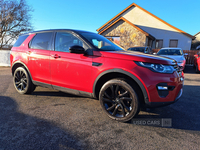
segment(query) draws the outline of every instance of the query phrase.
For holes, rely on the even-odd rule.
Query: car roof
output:
[[[52,32],[65,31],[69,31],[79,33],[93,33],[93,32],[81,30],[69,29],[46,29],[48,30],[43,30],[33,31],[22,34],[21,35],[31,34],[35,33],[48,32]]]

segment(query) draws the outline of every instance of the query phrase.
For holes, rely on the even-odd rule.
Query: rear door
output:
[[[86,49],[88,48],[87,47],[85,43],[75,34],[71,32],[57,32],[55,36],[55,46],[54,51],[51,51],[51,56],[50,60],[51,64],[51,77],[52,85],[56,87],[53,87],[58,89],[63,87],[65,88],[88,92],[92,93],[92,84],[91,80],[92,64],[92,56],[82,54],[70,53],[69,51],[69,47],[76,45],[82,46]]]
[[[35,81],[44,83],[51,84],[50,77],[50,53],[52,48],[53,32],[44,32],[42,33],[36,33],[36,34],[33,38],[29,44],[28,57],[28,66],[30,73],[31,71],[32,79]]]

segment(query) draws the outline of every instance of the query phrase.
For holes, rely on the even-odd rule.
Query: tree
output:
[[[30,31],[32,30],[32,26],[30,22],[31,17],[30,12],[32,12],[31,6],[27,5],[26,0],[0,0],[0,49],[5,46],[10,45],[16,40],[19,35],[19,34]]]

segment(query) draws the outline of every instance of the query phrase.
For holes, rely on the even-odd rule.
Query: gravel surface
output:
[[[50,89],[39,87],[30,95],[21,95],[17,93],[13,86],[10,68],[0,67],[0,146],[0,150],[4,149],[9,150],[15,149],[19,150],[40,149],[65,149],[69,150],[88,149],[100,149],[104,150],[109,149],[122,149],[126,150],[141,149],[191,149],[200,149],[200,74],[195,74],[192,67],[187,66],[185,72],[185,83],[183,95],[179,101],[171,105],[164,107],[144,110],[140,112],[138,118],[128,123],[122,123],[109,119],[102,110],[98,100],[76,96]],[[149,126],[145,125],[136,125],[132,123],[138,119],[149,120],[160,119],[162,118],[171,120],[171,127],[165,127],[153,125]]]

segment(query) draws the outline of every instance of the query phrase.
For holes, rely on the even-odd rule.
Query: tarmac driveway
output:
[[[169,106],[141,111],[138,118],[128,123],[121,123],[110,119],[103,113],[98,100],[76,96],[61,92],[40,87],[36,88],[32,95],[19,95],[14,88],[12,81],[12,77],[10,72],[10,68],[0,67],[0,149],[17,149],[21,150],[36,149],[102,149],[155,149],[200,149],[200,74],[195,74],[193,68],[187,66],[185,72],[185,83],[183,95],[179,101]],[[163,118],[170,121],[169,127],[165,126],[157,126],[156,124],[149,126],[144,124],[142,125],[137,125],[137,120],[158,120]]]

